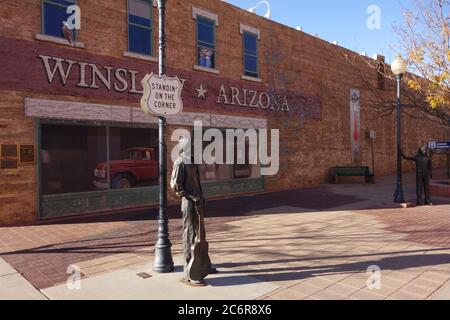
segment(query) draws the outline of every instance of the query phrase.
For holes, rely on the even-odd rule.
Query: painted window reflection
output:
[[[199,16],[197,18],[197,35],[198,65],[207,68],[215,68],[215,51],[216,53],[215,44],[215,21]]]
[[[67,8],[72,5],[76,4],[76,0],[42,0],[42,28],[44,34],[56,37],[63,37],[62,32],[62,22],[67,20],[71,14],[67,14]],[[73,32],[74,39],[75,39],[76,33],[74,29]]]
[[[158,184],[158,129],[148,128],[114,127],[80,125],[74,124],[43,124],[41,130],[41,165],[42,169],[41,178],[42,191],[43,195],[79,193],[104,190],[125,189],[153,186]]]
[[[244,75],[251,77],[257,78],[259,77],[258,66],[258,52],[257,47],[258,43],[258,38],[255,34],[248,32],[243,32],[244,52]]]
[[[151,56],[152,54],[152,0],[128,0],[128,50],[131,52]]]

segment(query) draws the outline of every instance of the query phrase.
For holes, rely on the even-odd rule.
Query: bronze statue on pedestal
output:
[[[432,167],[432,163],[431,159],[427,154],[425,147],[420,147],[418,152],[416,156],[411,157],[405,156],[402,152],[402,157],[407,160],[414,161],[416,164],[416,182],[417,204],[418,206],[423,205],[432,205],[431,197],[430,192],[430,180]],[[425,203],[423,200],[423,192],[425,195]]]
[[[182,142],[184,147],[179,157],[174,164],[171,180],[171,188],[182,201],[181,207],[183,218],[183,243],[184,265],[184,282],[193,286],[205,286],[204,279],[208,275],[217,271],[212,267],[208,252],[209,246],[206,240],[206,233],[204,225],[204,210],[206,203],[204,198],[200,180],[200,176],[198,167],[194,162],[189,153],[185,151],[190,143],[189,139]]]

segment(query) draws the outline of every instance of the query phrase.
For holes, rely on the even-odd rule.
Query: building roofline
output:
[[[251,13],[246,10],[228,2],[220,0],[215,0],[223,4],[233,8],[233,10],[239,11],[239,12],[251,15],[255,15],[257,19],[265,23],[269,23],[275,24],[283,28],[296,32],[314,39],[315,40],[321,41],[331,47],[337,47],[348,52],[349,53],[361,56],[361,54],[351,49],[342,46],[338,44],[334,44],[331,42],[316,36],[303,31],[295,29],[295,28],[277,21],[259,15],[254,13]],[[369,56],[364,56],[367,58],[374,61],[378,61]],[[244,24],[247,21],[243,21]]]

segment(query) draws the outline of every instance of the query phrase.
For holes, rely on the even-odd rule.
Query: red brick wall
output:
[[[190,80],[186,84],[183,97],[187,111],[265,117],[270,128],[279,129],[281,138],[281,166],[279,175],[267,178],[267,188],[271,190],[316,185],[325,181],[330,167],[351,163],[349,93],[351,88],[360,89],[363,100],[371,95],[360,79],[360,69],[372,83],[376,81],[376,72],[363,64],[355,68],[345,59],[345,55],[353,53],[340,47],[240,9],[218,0],[199,0],[183,1],[169,0],[167,14],[167,56],[168,72]],[[42,54],[103,65],[133,69],[142,73],[158,70],[155,63],[123,57],[123,51],[127,51],[126,0],[78,0],[82,13],[82,24],[76,40],[85,44],[85,49],[76,48],[35,40],[35,34],[41,32],[41,9],[39,0],[7,0],[0,7],[0,56],[2,63],[2,72],[0,76],[0,143],[35,143],[34,122],[24,116],[23,105],[25,97],[138,106],[140,96],[110,92],[104,89],[84,89],[75,87],[77,79],[71,78],[66,86],[62,86],[58,77],[51,86],[46,79],[43,66],[37,55]],[[216,105],[212,96],[204,102],[195,98],[195,89],[201,83],[207,83],[210,94],[216,95],[221,83],[262,90],[285,92],[295,101],[297,96],[308,97],[312,103],[304,106],[297,100],[291,114]],[[36,218],[36,175],[33,167],[21,167],[18,171],[0,170],[0,223],[32,220]],[[379,176],[395,173],[395,113],[381,117],[362,101],[361,130],[374,130],[378,133],[375,142],[376,171]],[[192,17],[192,5],[214,12],[220,17],[217,30],[217,66],[220,76],[193,70],[196,59],[195,22]],[[261,30],[259,46],[262,85],[242,80],[242,36],[238,31],[241,22]],[[429,121],[410,118],[405,114],[403,121],[404,150],[408,153],[414,153],[418,146],[431,139],[449,139],[449,130]],[[362,139],[362,163],[371,165],[370,141]],[[154,46],[156,54],[157,12],[154,8]],[[382,93],[394,101],[395,93],[392,89]],[[306,111],[307,117],[299,117],[299,110]],[[436,161],[435,166],[445,165],[443,157],[441,161]],[[412,165],[407,163],[404,170],[412,170]]]

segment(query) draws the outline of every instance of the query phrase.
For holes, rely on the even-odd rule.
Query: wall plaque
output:
[[[35,162],[35,146],[33,145],[20,145],[20,164],[34,164]]]
[[[0,146],[0,168],[3,169],[17,169],[18,165],[18,149],[17,145],[11,145],[3,144],[1,145]]]

